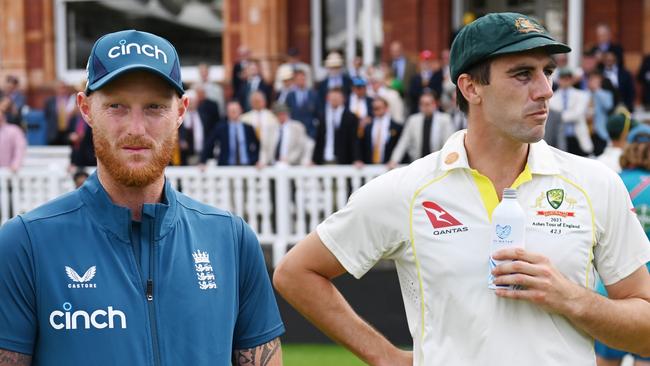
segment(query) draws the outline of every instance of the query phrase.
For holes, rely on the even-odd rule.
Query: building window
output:
[[[222,60],[222,42],[223,26],[222,8],[223,0],[56,0],[57,52],[57,71],[60,78],[69,82],[76,82],[85,76],[85,66],[92,47],[95,41],[104,34],[125,29],[134,29],[150,32],[166,38],[175,46],[180,58],[183,77],[187,82],[198,79],[197,65],[202,62],[216,66],[213,75],[223,75]]]
[[[330,51],[340,51],[344,56],[349,66],[355,56],[359,55],[363,57],[365,65],[370,65],[380,58],[383,41],[383,1],[371,0],[311,0],[312,16],[312,60],[314,68],[322,74],[322,61]]]

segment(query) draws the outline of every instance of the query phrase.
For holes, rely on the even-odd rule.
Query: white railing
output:
[[[261,244],[273,246],[273,261],[276,265],[286,251],[289,244],[294,244],[303,238],[328,216],[345,205],[350,194],[368,181],[386,170],[384,166],[376,165],[358,169],[352,166],[294,167],[272,167],[259,170],[251,167],[211,167],[202,172],[196,167],[167,167],[166,174],[172,185],[189,196],[207,204],[232,212],[243,217],[257,234]],[[5,169],[0,169],[0,224],[17,214],[26,212],[74,188],[71,176],[63,169],[25,168],[14,174]]]

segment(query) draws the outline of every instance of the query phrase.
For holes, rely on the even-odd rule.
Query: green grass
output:
[[[361,361],[354,355],[346,349],[338,345],[320,344],[282,344],[283,359],[285,366],[362,366],[366,364]]]

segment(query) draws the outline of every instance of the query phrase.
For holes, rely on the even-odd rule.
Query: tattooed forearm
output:
[[[0,366],[29,366],[31,363],[31,356],[20,353],[4,350],[0,350]]]
[[[282,365],[281,347],[279,337],[267,343],[250,349],[236,350],[233,353],[233,365],[238,366],[271,366]]]

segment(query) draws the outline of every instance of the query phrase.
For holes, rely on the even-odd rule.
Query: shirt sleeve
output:
[[[233,343],[234,349],[250,349],[268,342],[283,334],[285,330],[278,308],[265,263],[262,251],[255,234],[243,220],[238,218],[239,222],[236,226],[240,240],[239,265],[239,312],[235,327]]]
[[[36,307],[36,301],[31,250],[28,236],[22,220],[19,216],[0,226],[0,349],[32,355],[37,330]]]
[[[625,186],[619,177],[612,174],[609,184],[606,201],[607,201],[606,210],[599,215],[603,223],[595,250],[595,265],[605,285],[611,285],[627,277],[650,260],[650,243],[637,217]]]
[[[352,195],[348,203],[344,208],[327,218],[324,222],[317,226],[317,233],[323,243],[333,254],[345,269],[356,278],[360,278],[376,264],[381,258],[388,258],[400,251],[408,241],[409,204],[401,193],[404,189],[400,183],[400,175],[404,168],[400,168],[386,173],[369,182]]]

